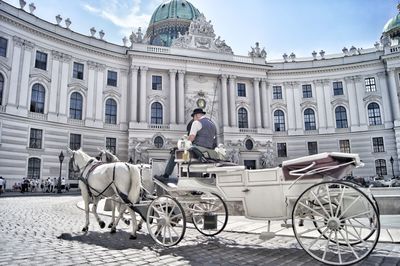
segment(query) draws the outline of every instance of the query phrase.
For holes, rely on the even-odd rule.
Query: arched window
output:
[[[4,83],[4,78],[2,74],[0,74],[0,105],[3,105],[3,99]]]
[[[336,124],[336,128],[348,128],[347,118],[346,109],[342,106],[337,106],[335,110]]]
[[[70,118],[75,119],[81,120],[82,118],[82,110],[83,98],[80,93],[76,92],[74,92],[71,94],[70,101]]]
[[[157,148],[162,148],[164,144],[164,141],[162,137],[158,136],[154,138],[154,146]]]
[[[274,130],[277,131],[285,131],[285,116],[283,111],[281,110],[276,110],[274,113]]]
[[[305,110],[304,113],[305,130],[316,130],[316,126],[315,115],[314,111],[311,109],[309,108]]]
[[[41,84],[35,83],[32,88],[31,99],[30,111],[32,112],[41,113],[43,114],[44,112],[45,94],[45,90],[44,88]]]
[[[380,110],[379,106],[377,103],[373,102],[368,105],[368,109],[369,125],[380,125],[382,124]]]
[[[248,114],[246,109],[244,108],[239,108],[238,113],[238,124],[239,128],[248,128]]]
[[[154,102],[151,106],[151,124],[163,124],[163,109],[162,105],[158,102]]]
[[[383,159],[377,159],[379,160],[375,160],[376,175],[377,174],[379,176],[387,175],[386,161]]]
[[[33,179],[40,179],[40,170],[41,160],[38,158],[29,158],[28,163],[28,172],[27,177]]]
[[[117,105],[116,101],[112,99],[108,99],[106,102],[105,119],[105,123],[110,124],[116,124],[117,122]]]

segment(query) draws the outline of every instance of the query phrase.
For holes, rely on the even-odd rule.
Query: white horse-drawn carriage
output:
[[[246,218],[270,221],[275,220],[284,220],[287,227],[292,227],[295,236],[302,248],[314,258],[326,264],[339,265],[346,265],[358,262],[367,257],[373,250],[378,242],[380,231],[379,209],[372,195],[368,190],[340,179],[362,164],[357,154],[335,153],[323,153],[286,161],[279,167],[270,169],[246,170],[244,166],[234,165],[224,162],[206,162],[199,160],[187,160],[186,151],[176,150],[176,160],[178,167],[177,178],[162,182],[152,177],[159,161],[153,160],[150,165],[141,168],[143,181],[141,196],[124,201],[145,220],[149,234],[159,245],[170,246],[178,244],[184,236],[187,222],[191,222],[200,233],[209,236],[217,235],[224,229],[228,220],[228,208],[226,202],[242,202]],[[82,166],[82,162],[76,165],[82,171]],[[117,183],[115,175],[112,182]],[[75,160],[78,152],[74,151]],[[126,195],[133,195],[127,190]],[[113,183],[108,189],[113,188]],[[291,219],[291,223],[285,222]]]

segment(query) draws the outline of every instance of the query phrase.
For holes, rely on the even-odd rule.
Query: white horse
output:
[[[140,186],[144,189],[144,193],[152,194],[154,187],[154,183],[151,176],[151,166],[148,164],[140,164],[136,165],[139,169],[141,176],[142,185]],[[117,200],[112,200],[112,218],[111,222],[108,227],[111,228],[111,233],[114,233],[116,230],[116,226],[121,218],[126,224],[129,224],[129,220],[125,220],[123,216],[126,210],[127,206],[124,204],[119,204]],[[99,149],[100,153],[99,155],[100,161],[108,163],[120,162],[119,158],[107,150]],[[138,230],[142,228],[143,219],[141,219],[138,225]],[[119,214],[116,220],[115,218],[115,212],[117,208]]]
[[[89,224],[89,203],[92,202],[93,204],[92,210],[101,228],[105,228],[105,223],[100,219],[97,213],[97,204],[100,198],[117,196],[124,202],[127,204],[134,204],[138,202],[140,197],[140,189],[141,179],[138,167],[120,162],[109,164],[102,164],[94,158],[89,156],[80,149],[76,151],[68,150],[72,154],[71,159],[73,163],[74,170],[78,170],[80,173],[82,178],[79,182],[79,186],[84,200],[86,216],[86,223],[82,230],[87,232]],[[135,213],[132,207],[128,209],[132,218],[132,232],[130,238],[132,239],[136,239],[136,235],[137,225]]]

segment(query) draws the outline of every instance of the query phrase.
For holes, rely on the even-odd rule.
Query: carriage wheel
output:
[[[364,259],[372,252],[378,242],[380,231],[380,226],[379,215],[373,201],[363,192],[358,188],[346,183],[336,181],[320,182],[312,186],[302,193],[295,203],[292,214],[292,219],[294,234],[299,243],[306,252],[314,258],[324,263],[332,265],[347,265],[355,263]],[[298,223],[303,220],[303,225]]]
[[[181,241],[184,236],[186,228],[186,220],[183,209],[177,200],[169,196],[160,196],[152,201],[148,207],[147,216],[147,227],[149,233],[156,243],[168,247],[173,246],[177,244]]]
[[[214,236],[222,232],[226,225],[228,221],[228,210],[226,204],[220,196],[214,193],[207,193],[205,192],[200,195],[198,202],[190,205],[190,212],[192,216],[192,221],[195,227],[198,231],[204,235],[209,236]]]

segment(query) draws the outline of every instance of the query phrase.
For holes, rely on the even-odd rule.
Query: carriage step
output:
[[[282,225],[281,223],[281,227],[286,228],[292,228],[293,227],[292,224],[287,223],[283,223]]]
[[[273,232],[262,232],[259,237],[260,240],[265,240],[263,241],[269,240],[275,237],[277,235]]]

